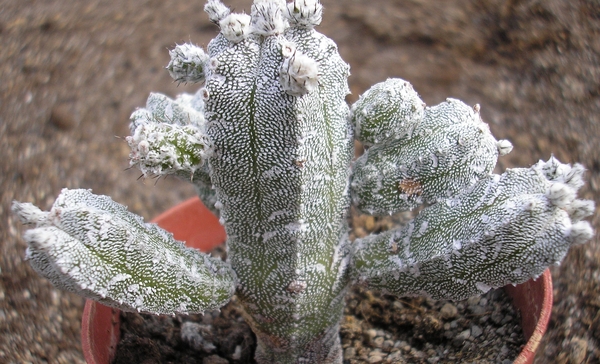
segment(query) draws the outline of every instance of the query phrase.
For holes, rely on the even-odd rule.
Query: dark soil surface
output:
[[[340,332],[345,364],[453,364],[457,363],[500,364],[512,363],[525,345],[519,314],[512,305],[510,298],[502,289],[492,290],[484,295],[457,302],[431,300],[419,297],[399,298],[384,295],[355,287],[347,294],[347,303],[341,323]],[[121,340],[117,348],[114,364],[142,363],[146,364],[175,363],[198,364],[255,364],[254,355],[256,344],[255,336],[243,319],[241,310],[235,298],[220,310],[199,315],[183,315],[167,316],[121,312]],[[353,218],[354,224],[368,231],[385,229],[391,219],[385,218],[372,224],[363,224],[371,219]],[[226,258],[225,248],[221,245],[213,250],[211,255]]]
[[[431,301],[421,298],[396,299],[355,288],[348,296],[348,304],[341,327],[341,335],[345,364],[376,363],[436,363],[477,363],[482,364],[511,363],[520,352],[525,342],[520,325],[520,317],[511,304],[510,299],[502,289],[492,291],[483,296],[455,304],[447,301]],[[199,315],[175,316],[159,316],[147,314],[121,313],[121,340],[118,345],[114,364],[146,363],[233,364],[254,364],[255,337],[248,325],[244,322],[236,302],[231,302],[220,310]]]
[[[82,299],[56,290],[45,280],[38,277],[23,259],[25,246],[17,220],[10,213],[11,200],[29,201],[47,210],[62,187],[93,189],[95,193],[107,194],[148,219],[194,193],[190,186],[174,179],[138,181],[139,171],[126,170],[128,149],[121,137],[128,135],[128,116],[136,107],[143,105],[150,90],[172,95],[193,90],[195,86],[177,87],[163,68],[168,61],[167,49],[186,40],[205,47],[216,31],[202,11],[203,1],[130,0],[22,1],[0,0],[0,247],[0,363],[82,363],[79,333]],[[374,83],[396,76],[410,81],[428,104],[436,104],[450,96],[481,105],[481,113],[497,138],[510,138],[516,149],[499,161],[499,170],[512,166],[528,166],[552,153],[563,162],[581,162],[588,168],[587,183],[580,195],[600,202],[600,3],[596,0],[369,0],[325,1],[324,23],[319,30],[337,41],[343,58],[352,65],[350,102]],[[536,360],[540,363],[594,363],[600,361],[600,243],[597,236],[591,243],[572,249],[561,266],[553,268],[555,303],[549,332],[543,340]],[[249,0],[225,1],[238,11],[249,8]],[[596,231],[600,231],[600,214],[592,218]]]

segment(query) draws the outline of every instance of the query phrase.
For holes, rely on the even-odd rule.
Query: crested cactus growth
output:
[[[540,275],[547,266],[559,263],[571,245],[588,241],[594,232],[584,218],[594,213],[593,202],[576,199],[583,182],[583,166],[562,164],[554,158],[528,168],[507,170],[503,175],[492,174],[498,158],[513,149],[509,141],[497,141],[480,117],[478,104],[472,108],[455,99],[427,108],[408,82],[393,78],[372,87],[350,108],[347,103],[349,67],[340,57],[334,42],[313,29],[321,22],[322,7],[318,0],[255,0],[250,15],[232,13],[220,0],[209,0],[204,10],[221,31],[205,51],[190,44],[180,45],[170,52],[169,74],[178,82],[205,82],[196,95],[181,95],[175,100],[151,93],[145,108],[135,111],[131,117],[130,162],[148,175],[174,174],[194,184],[202,201],[218,215],[227,233],[228,262],[222,262],[185,247],[155,225],[146,223],[109,198],[83,190],[64,190],[48,213],[28,203],[15,203],[12,208],[22,221],[36,226],[23,235],[29,244],[27,255],[33,267],[58,287],[121,309],[155,313],[190,313],[219,308],[235,294],[258,341],[256,360],[261,363],[342,363],[338,330],[346,292],[351,285],[360,284],[395,295],[426,295],[436,298],[460,299],[511,283],[520,283]],[[387,215],[425,205],[412,222],[397,229],[351,242],[346,218],[351,203],[366,214]],[[354,137],[370,148],[352,163]]]

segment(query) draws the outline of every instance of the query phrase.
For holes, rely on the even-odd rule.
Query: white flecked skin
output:
[[[338,330],[347,288],[354,283],[396,295],[418,295],[458,299],[485,292],[493,287],[519,283],[540,275],[547,266],[559,263],[571,245],[587,242],[594,233],[585,218],[594,213],[594,202],[576,199],[584,170],[582,166],[562,164],[553,158],[526,169],[511,169],[500,175],[491,174],[498,158],[513,149],[509,141],[495,139],[479,116],[479,106],[470,107],[455,99],[427,108],[407,81],[393,78],[373,86],[350,109],[345,100],[349,67],[339,56],[335,43],[312,29],[321,22],[322,8],[318,0],[255,0],[251,15],[233,14],[220,0],[209,0],[205,8],[211,21],[222,29],[205,51],[188,43],[174,48],[167,70],[177,82],[206,82],[197,95],[181,95],[175,100],[151,93],[146,106],[131,116],[130,161],[146,175],[174,174],[193,183],[204,203],[218,215],[227,232],[228,263],[221,262],[185,247],[160,228],[149,225],[106,196],[97,196],[86,190],[63,190],[50,212],[44,212],[27,203],[14,203],[13,210],[23,222],[37,226],[25,233],[31,265],[56,286],[122,309],[159,313],[198,312],[223,306],[235,293],[258,340],[256,359],[259,363],[343,363]],[[352,242],[348,239],[347,214],[351,200],[364,212],[385,215],[429,203],[407,226]],[[354,136],[370,148],[352,165]]]
[[[289,363],[304,357],[311,362],[330,362],[340,353],[337,326],[341,317],[348,280],[346,266],[349,260],[346,215],[349,206],[348,185],[351,158],[353,154],[352,129],[348,120],[349,109],[344,99],[348,91],[346,80],[350,69],[341,59],[333,42],[304,24],[293,24],[295,18],[285,16],[288,10],[277,2],[256,2],[252,8],[252,27],[244,41],[225,30],[207,46],[211,65],[205,84],[205,115],[207,119],[207,132],[214,144],[213,154],[209,161],[212,179],[220,205],[221,217],[226,230],[229,261],[240,278],[236,293],[246,312],[246,318],[260,339],[256,359],[266,362]]]
[[[373,109],[372,104],[381,105],[387,98],[383,95],[372,102],[365,102],[369,97],[362,97],[353,107],[353,119],[357,125],[359,117],[365,114],[371,119],[388,121],[396,118],[392,115],[399,114],[397,119],[405,121],[402,126],[391,125],[385,129],[398,132],[386,138],[375,133],[370,133],[374,140],[379,140],[358,159],[355,165],[352,186],[353,203],[362,211],[374,215],[384,215],[412,209],[422,203],[431,203],[454,195],[492,172],[499,154],[498,143],[491,134],[487,125],[481,121],[479,113],[459,100],[449,99],[445,102],[432,107],[425,107],[418,103],[395,110]],[[402,80],[394,79],[375,86],[384,86],[387,95],[402,86],[398,81],[407,84]],[[414,108],[418,110],[410,118],[401,111]],[[410,86],[411,95],[407,99],[419,98]],[[369,130],[362,124],[363,135]]]
[[[423,209],[416,218],[406,226],[357,240],[353,274],[356,280],[373,289],[400,296],[427,296],[437,299],[464,299],[509,284],[518,284],[539,276],[549,265],[560,264],[570,245],[588,241],[593,236],[590,224],[580,219],[593,213],[593,202],[575,199],[577,189],[581,186],[582,165],[571,167],[552,158],[547,162],[540,162],[532,167],[510,169],[501,175],[489,175],[459,194]],[[564,168],[558,180],[551,169]],[[563,183],[565,175],[569,182]]]
[[[85,189],[64,189],[53,205],[51,212],[43,212],[29,203],[14,203],[13,210],[23,223],[34,224],[35,228],[27,231],[23,237],[28,241],[27,257],[36,271],[47,278],[57,287],[123,310],[164,314],[201,312],[218,308],[229,301],[234,292],[235,274],[227,264],[218,259],[186,247],[180,242],[173,239],[172,235],[154,224],[145,224],[142,218],[127,211],[125,206],[116,203],[107,196],[98,196]]]

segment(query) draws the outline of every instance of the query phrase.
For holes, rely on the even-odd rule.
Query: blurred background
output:
[[[169,61],[168,50],[177,43],[190,42],[205,47],[217,31],[203,12],[204,1],[120,0],[0,0],[0,363],[83,363],[79,337],[82,298],[53,289],[49,282],[41,278],[23,261],[26,246],[21,237],[23,229],[9,210],[12,200],[28,201],[48,210],[62,188],[91,188],[96,194],[107,194],[148,220],[159,212],[195,194],[190,186],[175,179],[139,179],[140,171],[127,169],[129,150],[123,137],[128,135],[128,117],[136,107],[144,105],[148,92],[157,91],[171,96],[197,90],[198,85],[176,86],[163,68]],[[581,196],[600,202],[600,4],[597,0],[360,0],[322,0],[325,9],[323,25],[317,29],[337,41],[342,56],[351,66],[349,103],[370,86],[391,76],[408,79],[427,104],[436,104],[451,96],[470,104],[481,103],[481,112],[497,139],[510,138],[516,149],[499,161],[498,172],[513,166],[528,166],[553,154],[563,162],[581,162],[589,169]],[[591,243],[572,249],[561,266],[553,268],[555,303],[549,332],[542,341],[537,363],[595,363],[600,361],[600,243],[597,236]],[[235,10],[249,12],[250,0],[224,1]],[[599,213],[592,220],[596,230],[600,231]]]

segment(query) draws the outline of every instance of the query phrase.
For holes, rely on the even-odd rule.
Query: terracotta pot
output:
[[[531,364],[541,339],[547,328],[553,303],[551,271],[546,270],[542,276],[536,280],[531,280],[515,287],[511,285],[505,287],[507,294],[512,298],[514,306],[521,313],[524,336],[528,340],[521,353],[515,360],[514,364]],[[209,251],[225,241],[226,235],[217,218],[202,204],[198,198],[193,198],[168,210],[152,220],[164,229],[173,232],[175,238],[186,242],[187,245],[204,251]],[[120,312],[87,299],[83,312],[81,337],[84,356],[88,364],[109,364],[114,357],[120,337]]]

